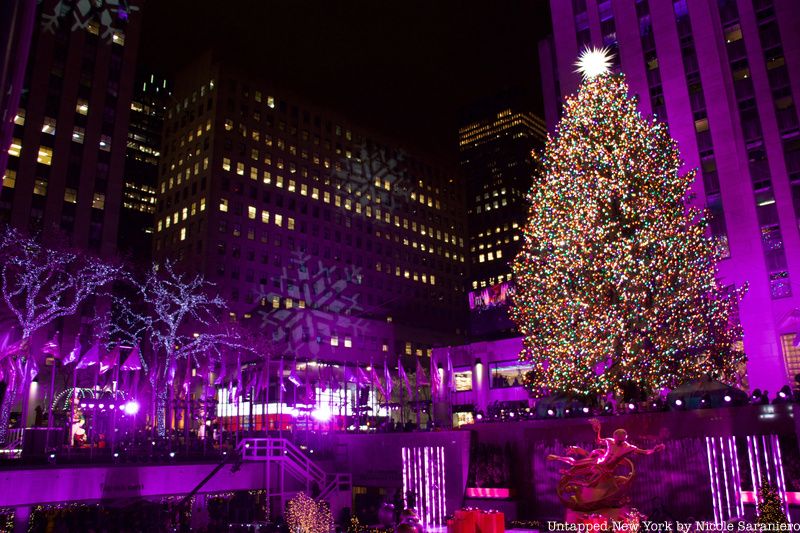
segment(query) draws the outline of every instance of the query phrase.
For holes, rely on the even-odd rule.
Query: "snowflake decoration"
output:
[[[53,34],[62,22],[68,22],[71,17],[72,22],[71,31],[88,28],[92,21],[96,20],[100,24],[101,30],[100,37],[110,42],[115,34],[120,29],[114,27],[114,20],[126,22],[130,13],[138,11],[140,7],[132,5],[128,0],[58,0],[51,13],[42,13],[42,29]]]
[[[343,181],[343,187],[363,206],[369,205],[378,199],[381,209],[390,211],[405,204],[410,188],[410,179],[406,168],[404,152],[398,151],[391,157],[384,148],[375,148],[365,143],[360,146],[351,157],[343,158],[333,171],[333,176]]]
[[[305,351],[313,355],[318,354],[321,339],[328,338],[333,334],[347,334],[354,336],[365,329],[366,323],[359,315],[363,310],[358,301],[359,294],[352,289],[362,280],[361,268],[355,267],[340,268],[335,266],[325,266],[321,260],[317,260],[315,269],[311,255],[295,252],[288,267],[283,267],[276,292],[262,286],[259,301],[264,303],[269,309],[259,308],[258,313],[262,316],[261,329],[272,332],[272,341],[277,348],[287,353],[301,353]],[[276,298],[280,303],[285,298],[290,298],[295,302],[304,301],[304,307],[286,308],[280,305],[276,308],[270,307]]]

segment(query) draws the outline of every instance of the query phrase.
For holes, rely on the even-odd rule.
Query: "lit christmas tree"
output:
[[[566,99],[562,118],[544,150],[542,175],[537,178],[529,195],[531,205],[522,248],[513,265],[517,287],[512,315],[525,339],[521,359],[532,366],[525,383],[536,397],[555,393],[602,394],[635,384],[642,391],[651,392],[706,375],[732,384],[745,355],[735,347],[742,334],[734,319],[737,300],[742,291],[726,291],[717,283],[717,248],[705,234],[707,221],[703,212],[685,207],[688,191],[696,172],[681,172],[680,154],[665,125],[641,116],[622,76],[607,72],[608,57],[601,51],[585,52],[578,64],[585,79],[577,95]]]
[[[759,500],[757,508],[757,524],[788,524],[787,518],[784,512],[784,507],[778,494],[774,486],[765,479],[762,479],[761,486],[759,493]]]

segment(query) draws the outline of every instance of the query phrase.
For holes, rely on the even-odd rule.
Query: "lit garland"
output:
[[[706,234],[706,213],[686,207],[685,201],[696,172],[680,173],[680,155],[664,124],[641,117],[622,75],[603,74],[586,79],[577,95],[565,100],[564,115],[544,149],[542,175],[537,177],[529,196],[529,220],[523,230],[524,246],[512,265],[518,286],[511,314],[525,338],[521,359],[531,365],[525,384],[536,397],[560,392],[580,395],[616,392],[631,382],[647,393],[675,386],[689,379],[708,375],[731,384],[745,356],[736,346],[742,330],[735,322],[737,302],[744,290],[729,293],[717,283],[718,250]]]
[[[333,521],[329,505],[324,501],[315,501],[306,494],[301,492],[288,501],[286,507],[286,520],[290,533],[329,533],[333,527]]]

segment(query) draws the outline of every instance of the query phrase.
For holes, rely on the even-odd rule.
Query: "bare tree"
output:
[[[69,250],[45,247],[35,239],[23,235],[15,229],[7,228],[0,239],[0,272],[2,296],[5,304],[15,321],[21,337],[16,350],[7,351],[6,356],[15,359],[7,378],[7,392],[0,407],[0,441],[5,441],[11,408],[29,387],[32,367],[35,362],[35,355],[31,355],[30,340],[38,332],[59,319],[76,314],[84,302],[121,275],[121,268],[85,254]]]

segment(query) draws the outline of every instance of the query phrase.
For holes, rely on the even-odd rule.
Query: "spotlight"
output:
[[[514,414],[516,413],[512,412],[508,415],[512,418],[516,415]]]
[[[169,454],[170,458],[174,458],[175,456],[175,452],[170,452]]]
[[[114,452],[113,456],[114,458],[118,458],[119,457],[119,453],[118,452]]]
[[[584,407],[583,406],[582,411],[584,414],[588,414],[590,411],[589,407]]]
[[[50,459],[55,459],[56,455],[52,453],[49,456]]]
[[[80,403],[80,407],[82,408],[86,408],[87,404],[85,402],[81,402],[83,403]]]
[[[476,418],[478,420],[482,420],[483,418],[483,417],[482,413],[477,413]]]
[[[680,398],[675,400],[675,405],[679,407],[683,405],[683,402]]]
[[[94,409],[95,405],[96,404],[91,403],[89,405],[88,403],[88,407],[91,409]]]
[[[98,405],[99,409],[104,409],[105,405],[102,403],[101,403]]]
[[[604,407],[604,411],[607,413],[611,412],[612,410],[612,405],[610,404],[606,404]]]
[[[547,412],[548,416],[554,416],[555,413],[553,409],[548,409]]]
[[[636,408],[635,404],[631,402],[627,404],[628,409],[632,411]]]
[[[113,410],[115,407],[115,405],[114,404],[110,404],[109,406],[110,407],[108,408]]]
[[[139,403],[133,400],[128,402],[124,405],[124,410],[126,414],[130,415],[134,415],[138,413],[139,409]]]
[[[125,406],[126,405],[122,404],[120,406],[119,404],[119,409],[124,411],[125,410]]]
[[[732,397],[728,394],[726,394],[723,399],[726,403],[730,403],[732,401]]]

